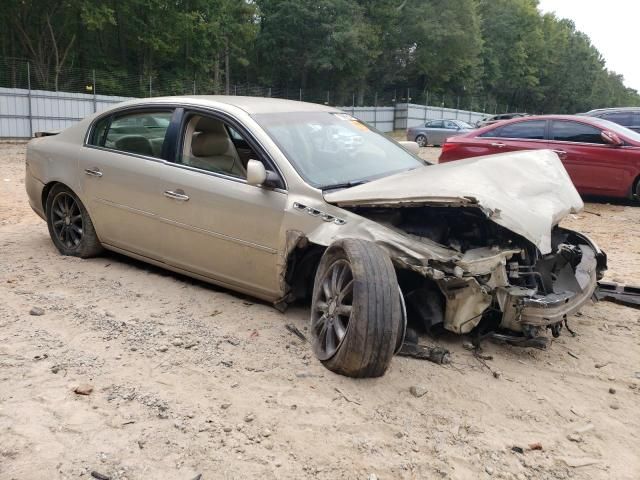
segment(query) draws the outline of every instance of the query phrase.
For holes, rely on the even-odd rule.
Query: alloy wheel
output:
[[[80,244],[84,232],[82,215],[79,204],[73,196],[66,192],[60,192],[53,200],[51,208],[51,216],[52,226],[56,237],[66,248],[75,248]]]
[[[337,351],[345,337],[353,308],[353,288],[354,282],[350,264],[346,259],[339,259],[332,264],[320,282],[320,291],[313,307],[311,327],[314,338],[314,350],[317,357],[321,360],[326,360],[332,357]]]

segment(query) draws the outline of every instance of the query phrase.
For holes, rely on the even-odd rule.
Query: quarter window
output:
[[[502,126],[484,133],[480,137],[497,138],[505,138],[529,140],[543,140],[545,136],[546,120],[537,120],[533,121],[529,121],[519,122]]]
[[[552,139],[556,141],[599,144],[605,144],[605,141],[602,139],[600,130],[592,126],[577,122],[569,121],[554,121],[552,124]]]
[[[100,120],[95,126],[90,141],[91,145],[101,146],[119,151],[161,158],[162,149],[167,130],[171,120],[172,110],[162,111],[140,112],[128,113]]]

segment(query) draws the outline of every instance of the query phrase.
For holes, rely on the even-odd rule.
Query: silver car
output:
[[[586,236],[557,226],[564,216],[584,206],[557,156],[549,151],[522,152],[431,166],[412,154],[416,144],[401,145],[340,110],[320,105],[273,99],[214,96],[193,96],[133,100],[92,116],[55,135],[42,134],[28,143],[25,184],[32,209],[46,221],[53,244],[62,254],[88,258],[107,249],[266,300],[281,309],[299,299],[311,299],[310,332],[314,354],[330,370],[353,377],[381,376],[404,341],[407,324],[427,329],[440,328],[461,334],[496,335],[521,344],[539,346],[548,327],[557,336],[566,318],[589,300],[606,265],[604,254]]]
[[[439,146],[444,144],[447,138],[466,133],[474,129],[470,124],[460,120],[429,120],[425,124],[408,128],[407,133],[407,140],[416,142],[421,148],[430,145]]]

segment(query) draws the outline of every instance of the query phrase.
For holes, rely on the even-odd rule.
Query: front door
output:
[[[605,142],[601,136],[601,130],[593,126],[581,122],[566,120],[554,120],[551,125],[550,138],[550,147],[558,153],[575,186],[581,193],[600,195],[617,195],[626,190],[631,183],[627,148],[616,147]]]
[[[269,162],[265,157],[257,152],[247,134],[237,125],[232,126],[226,121],[211,115],[187,111],[183,121],[181,145],[174,162],[170,164],[162,187],[164,196],[159,213],[170,228],[163,240],[163,256],[166,263],[244,290],[258,296],[272,300],[280,295],[279,265],[283,262],[278,253],[284,248],[282,226],[287,195],[284,190],[253,186],[246,183],[246,164],[249,158]],[[237,146],[243,146],[240,153]]]

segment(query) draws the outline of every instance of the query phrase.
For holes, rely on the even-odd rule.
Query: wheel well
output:
[[[291,303],[297,300],[303,300],[311,298],[315,276],[318,265],[326,247],[307,241],[299,241],[295,249],[292,251],[287,260],[287,268],[284,277],[289,289],[286,299],[286,303]]]
[[[640,190],[638,189],[638,185],[640,184],[640,175],[638,175],[632,184],[631,191],[631,198],[633,199],[635,198],[634,196],[636,192],[636,191]],[[636,198],[638,200],[640,200],[640,198]]]
[[[55,185],[60,184],[60,182],[54,181],[50,182],[45,185],[42,191],[42,198],[41,198],[43,210],[46,215],[47,211],[46,213],[47,200],[48,196],[51,190]]]
[[[54,181],[47,183],[44,187],[42,191],[42,202],[43,210],[46,216],[46,205],[48,196],[53,187],[57,185],[61,185],[67,188],[75,194],[72,189],[65,184],[61,182],[57,181]]]

